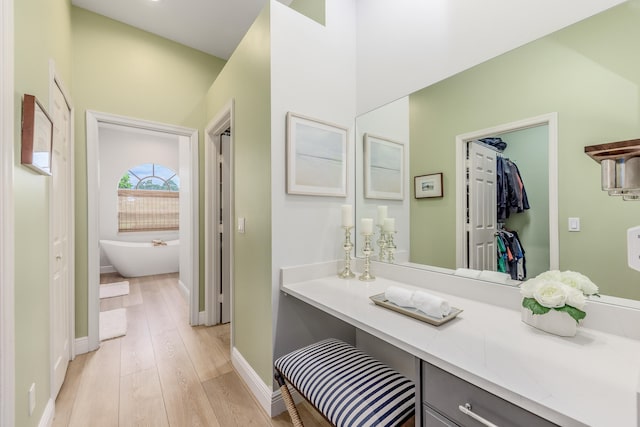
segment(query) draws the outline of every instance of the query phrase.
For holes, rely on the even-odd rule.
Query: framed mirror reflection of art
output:
[[[375,199],[404,200],[404,144],[384,138],[364,133],[364,181],[365,197]]]
[[[23,101],[22,116],[22,130],[21,163],[26,166],[44,175],[51,175],[52,142],[53,128],[53,124],[51,119],[36,97],[25,93]]]

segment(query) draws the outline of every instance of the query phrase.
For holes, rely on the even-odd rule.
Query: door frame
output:
[[[216,150],[220,135],[227,129],[231,128],[229,158],[230,172],[229,186],[231,190],[230,199],[230,211],[229,215],[232,222],[235,217],[234,191],[234,167],[235,163],[234,156],[234,101],[230,100],[209,123],[205,129],[205,218],[204,222],[205,232],[205,260],[219,259],[220,253],[219,245],[215,244],[217,240],[218,228],[214,223],[219,207],[214,196],[219,184],[219,180],[216,173],[217,167],[213,167],[218,160]],[[220,316],[219,304],[217,300],[217,293],[214,287],[215,283],[214,276],[215,269],[213,264],[205,261],[205,325],[216,325]],[[229,298],[231,323],[233,323],[234,257],[234,227],[230,227],[231,232],[229,237],[230,267],[230,293]],[[233,346],[233,325],[231,329],[231,341]]]
[[[1,94],[0,105],[0,189],[3,195],[0,199],[0,361],[0,424],[10,426],[15,424],[15,319],[14,270],[15,266],[14,245],[15,238],[14,227],[14,192],[13,188],[14,148],[14,17],[13,0],[0,0],[0,75]]]
[[[548,125],[548,136],[549,152],[548,156],[549,172],[548,182],[549,198],[549,234],[550,256],[550,269],[559,269],[558,203],[558,161],[557,156],[558,134],[558,116],[557,112],[550,113],[467,133],[456,136],[456,268],[463,268],[466,250],[465,227],[465,217],[467,206],[466,191],[466,146],[469,141],[503,133],[545,125]]]
[[[107,124],[161,132],[177,136],[187,137],[190,169],[189,177],[182,182],[181,203],[185,203],[189,208],[191,219],[187,222],[188,230],[180,230],[180,243],[186,250],[181,250],[181,255],[187,252],[188,264],[191,268],[179,274],[185,279],[189,295],[189,320],[192,325],[199,325],[199,205],[198,174],[198,130],[194,129],[112,114],[87,110],[86,115],[87,149],[87,177],[88,233],[87,237],[88,251],[87,257],[88,279],[88,350],[96,350],[99,346],[99,278],[100,274],[99,223],[99,202],[98,191],[92,191],[100,188],[98,168],[99,164],[99,125]]]
[[[68,326],[69,332],[69,360],[73,360],[75,356],[75,195],[74,174],[75,170],[74,155],[74,109],[69,93],[56,70],[55,63],[51,58],[49,62],[49,111],[53,111],[53,94],[57,86],[62,94],[70,113],[69,122],[69,140],[68,165],[68,188],[69,214],[67,220],[68,238],[67,251],[64,255],[68,261],[68,293],[69,322]],[[54,376],[53,331],[53,313],[55,309],[52,304],[53,299],[49,297],[50,307],[50,394],[55,400],[54,391]],[[49,252],[51,257],[53,250],[53,213],[49,214],[49,227],[50,231],[49,242]],[[49,179],[49,207],[53,205],[53,180]],[[49,289],[52,290],[53,278],[53,264],[51,261],[49,279],[50,277]]]

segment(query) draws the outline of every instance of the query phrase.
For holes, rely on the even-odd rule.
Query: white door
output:
[[[53,138],[51,209],[52,213],[52,229],[51,233],[52,245],[52,276],[50,293],[51,301],[51,338],[52,399],[56,397],[64,380],[70,356],[70,314],[69,251],[69,226],[71,186],[70,181],[70,109],[59,87],[54,85],[52,108],[51,114],[54,125]]]
[[[496,177],[496,162],[497,154],[494,150],[475,142],[468,143],[469,163],[468,194],[468,211],[469,215],[468,228],[468,268],[482,270],[496,271],[496,258],[495,235],[497,228],[497,200]]]
[[[231,279],[230,268],[230,241],[231,231],[230,202],[231,198],[230,177],[230,133],[222,133],[219,142],[220,146],[219,151],[220,156],[218,176],[220,177],[219,197],[220,215],[219,219],[220,223],[219,229],[220,255],[219,265],[220,265],[219,289],[220,295],[220,318],[217,320],[221,323],[228,323],[230,320],[230,283]]]

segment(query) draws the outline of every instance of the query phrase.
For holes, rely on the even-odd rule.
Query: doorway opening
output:
[[[99,322],[100,302],[99,293],[100,271],[100,240],[102,223],[106,221],[100,211],[100,198],[109,190],[116,197],[116,184],[111,188],[108,183],[101,185],[100,166],[103,160],[100,151],[100,142],[105,130],[134,134],[141,138],[145,135],[152,134],[177,143],[177,171],[180,178],[181,193],[179,203],[179,281],[189,305],[189,324],[199,325],[199,269],[198,248],[199,244],[198,223],[198,130],[103,113],[87,111],[87,175],[88,205],[88,344],[87,352],[99,348]],[[116,173],[122,175],[126,169]]]
[[[212,325],[232,322],[233,280],[233,231],[234,206],[233,187],[234,154],[233,143],[233,103],[231,102],[210,122],[205,131],[205,276],[205,299],[206,325]],[[233,344],[233,328],[231,328],[231,339]]]
[[[456,136],[456,268],[467,268],[496,271],[496,236],[500,227],[496,218],[495,183],[490,177],[496,173],[496,153],[492,148],[475,142],[481,139],[499,136],[524,134],[533,129],[544,133],[543,138],[547,143],[548,151],[546,158],[540,160],[548,167],[548,174],[545,178],[546,182],[537,182],[536,185],[543,187],[541,204],[549,206],[539,214],[545,218],[534,218],[542,224],[538,232],[543,228],[548,237],[548,243],[538,256],[547,258],[538,263],[546,269],[558,269],[559,262],[557,180],[557,113],[551,113]],[[518,156],[526,155],[521,146]],[[530,149],[532,144],[527,143]]]

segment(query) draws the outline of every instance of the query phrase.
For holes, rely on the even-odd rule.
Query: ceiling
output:
[[[218,57],[227,60],[262,9],[268,0],[91,0],[71,0],[74,6],[80,7],[121,22]],[[293,0],[278,0],[287,5]]]

